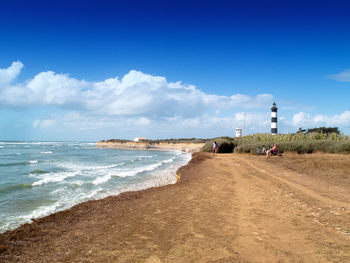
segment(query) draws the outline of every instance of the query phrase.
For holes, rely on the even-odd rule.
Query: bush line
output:
[[[219,146],[218,152],[221,153],[250,153],[255,154],[258,147],[261,149],[264,145],[268,149],[274,144],[276,143],[279,152],[294,152],[302,154],[305,153],[321,152],[334,153],[350,153],[350,138],[342,134],[330,133],[326,134],[320,133],[310,133],[306,134],[282,134],[278,135],[262,134],[256,134],[237,138],[225,137],[220,137],[212,139],[205,145],[202,147],[201,151],[208,152],[212,152],[212,145],[213,141],[217,142]]]

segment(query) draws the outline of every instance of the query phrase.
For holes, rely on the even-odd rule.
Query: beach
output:
[[[85,202],[68,209],[34,221],[0,235],[0,262],[6,262],[350,262],[350,178],[349,174],[350,156],[330,154],[313,154],[305,155],[289,154],[268,158],[244,154],[223,154],[195,153],[187,165],[179,169],[177,173],[179,180],[176,184],[132,192],[128,192],[98,200]]]

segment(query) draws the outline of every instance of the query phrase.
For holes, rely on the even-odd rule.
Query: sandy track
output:
[[[311,176],[296,167],[292,172],[288,167],[288,163],[293,161],[294,156],[287,156],[268,159],[262,157],[232,154],[224,155],[197,154],[189,165],[180,169],[181,181],[175,185],[135,192],[81,204],[71,209],[39,220],[33,224],[23,226],[17,230],[0,235],[0,262],[92,262],[350,262],[350,192],[347,184],[338,184],[334,178]],[[343,161],[349,162],[350,158]]]
[[[304,175],[293,172],[289,172],[282,169],[273,169],[263,157],[235,155],[232,161],[238,163],[242,169],[238,175],[237,185],[240,203],[240,218],[238,224],[241,231],[239,232],[240,255],[249,262],[349,262],[350,258],[349,211],[349,203],[341,202],[328,196],[324,196],[310,189],[302,180],[297,180]],[[332,214],[333,211],[343,211],[340,215]]]

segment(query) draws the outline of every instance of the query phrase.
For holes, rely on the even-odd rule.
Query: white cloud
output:
[[[337,81],[344,82],[350,82],[350,69],[347,69],[340,73],[332,75],[327,76],[327,78],[333,79]]]
[[[260,94],[256,96],[237,94],[230,96],[222,96],[206,93],[191,85],[185,85],[180,82],[168,82],[165,77],[149,75],[135,70],[132,70],[121,79],[117,77],[98,82],[90,82],[73,78],[66,74],[58,74],[51,71],[38,73],[33,79],[3,88],[0,92],[0,106],[16,107],[51,106],[82,112],[89,112],[89,114],[104,116],[134,117],[141,118],[139,123],[145,125],[151,120],[171,118],[171,117],[192,118],[199,117],[208,112],[220,112],[240,108],[252,108],[265,107],[274,100],[271,94]],[[10,68],[1,71],[12,77],[7,77],[7,82],[17,76],[23,65],[19,62],[14,62]]]
[[[17,61],[12,63],[11,66],[5,69],[0,69],[0,85],[9,83],[15,79],[18,75],[23,67],[23,65],[21,62]]]
[[[138,119],[136,123],[138,125],[142,126],[146,126],[150,124],[152,122],[147,118],[142,117]]]
[[[33,125],[32,123],[33,128],[37,128],[46,129],[51,127],[55,125],[56,121],[52,119],[46,119],[42,120],[36,119],[35,121],[34,119]]]
[[[35,119],[32,125],[34,127],[32,128],[37,128],[39,126],[40,122],[40,120],[36,119]]]
[[[249,132],[267,132],[269,127],[269,107],[273,101],[273,96],[269,94],[260,94],[255,96],[242,94],[235,94],[228,96],[221,96],[204,92],[192,85],[186,85],[179,82],[170,82],[163,76],[154,76],[133,70],[121,78],[116,77],[97,82],[81,80],[71,77],[67,74],[60,74],[50,71],[42,72],[27,80],[20,83],[12,82],[19,73],[23,65],[19,62],[15,62],[7,69],[0,69],[4,76],[1,81],[6,84],[0,87],[0,107],[18,108],[18,107],[27,109],[41,107],[39,111],[42,117],[33,120],[32,127],[36,129],[45,129],[45,133],[55,133],[59,129],[60,133],[70,134],[74,130],[80,135],[87,134],[112,134],[111,136],[129,138],[142,135],[148,137],[171,137],[182,136],[211,137],[225,135],[233,135],[234,128],[243,126],[243,109],[247,112],[246,119],[246,126]],[[261,107],[266,113],[249,112]],[[49,108],[54,108],[53,112]]]
[[[199,117],[188,118],[184,117],[176,117],[159,120],[152,120],[142,117],[127,117],[101,116],[90,115],[86,113],[71,112],[63,115],[57,115],[51,116],[52,123],[56,125],[51,128],[60,127],[60,130],[79,130],[83,131],[90,130],[94,130],[99,133],[104,131],[115,134],[115,137],[125,137],[130,138],[148,133],[147,137],[157,136],[174,137],[180,136],[191,137],[212,137],[225,135],[234,136],[234,130],[237,126],[243,128],[243,112],[227,117],[212,116],[207,114]],[[269,132],[269,113],[264,114],[260,113],[248,113],[246,116],[246,127],[248,133],[263,132]],[[42,121],[36,120],[34,125],[43,129]]]
[[[295,126],[303,126],[311,124],[313,121],[311,115],[303,112],[295,113],[292,119],[292,124]]]
[[[153,120],[144,117],[128,116],[121,116],[117,117],[108,115],[100,116],[91,115],[87,113],[74,111],[62,115],[56,114],[47,119],[41,120],[38,119],[33,122],[33,127],[54,130],[58,127],[62,130],[89,131],[87,130],[95,131],[96,134],[109,134],[114,138],[131,138],[139,136],[143,136],[151,138],[172,137],[213,137],[226,135],[230,136],[234,136],[234,128],[244,128],[244,119],[246,129],[245,134],[260,133],[270,133],[270,116],[269,112],[264,113],[256,112],[246,112],[244,117],[244,112],[238,112],[230,116],[220,116],[205,114],[201,116],[191,117],[170,117],[165,119]],[[278,121],[278,127],[280,132],[296,132],[299,127],[310,128],[325,126],[330,127],[338,127],[343,131],[350,127],[350,111],[346,111],[342,113],[334,115],[313,115],[303,112],[296,113],[290,119],[283,116],[279,116]],[[104,139],[106,135],[101,135],[100,139]]]
[[[350,125],[350,111],[344,111],[344,112],[340,114],[336,114],[332,116],[324,115],[320,115],[320,114],[312,116],[312,115],[307,113],[301,112],[294,114],[292,120],[288,122],[287,118],[282,120],[285,126],[292,128],[299,127],[308,128],[324,126],[333,127],[333,126],[342,127],[349,127]]]
[[[48,128],[54,125],[55,123],[55,121],[50,119],[46,119],[42,121],[41,122],[40,127],[43,128]]]
[[[44,117],[33,120],[32,127],[38,129],[45,129],[45,133],[56,131],[58,126],[60,132],[65,130],[68,135],[72,131],[76,131],[79,135],[90,130],[92,134],[110,134],[115,137],[131,138],[135,136],[183,137],[210,137],[226,135],[234,136],[234,128],[246,126],[246,133],[269,132],[270,128],[270,116],[269,107],[273,101],[273,96],[269,94],[259,94],[255,96],[242,94],[235,94],[228,96],[221,96],[204,92],[192,85],[185,85],[180,82],[169,82],[164,76],[154,76],[133,70],[120,79],[117,77],[98,82],[80,80],[71,77],[67,74],[58,74],[52,71],[42,72],[30,79],[20,83],[14,82],[24,65],[20,62],[13,62],[11,66],[5,69],[0,69],[0,107],[21,108],[43,107],[39,112]],[[346,111],[340,114],[330,115],[314,115],[304,112],[299,112],[288,118],[279,114],[279,131],[295,132],[299,127],[308,128],[324,126],[336,126],[342,129],[350,126],[350,111]],[[350,74],[349,70],[342,73],[342,81],[346,81],[346,72]],[[50,111],[51,107],[55,108],[55,115]]]

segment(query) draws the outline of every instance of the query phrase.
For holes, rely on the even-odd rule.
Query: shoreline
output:
[[[350,182],[344,177],[350,166],[350,156],[324,154],[298,155],[286,153],[282,158],[266,158],[259,156],[243,154],[225,154],[195,153],[187,165],[180,167],[177,172],[181,176],[181,180],[175,184],[131,192],[124,192],[119,195],[81,203],[67,210],[55,213],[0,235],[0,262],[181,262],[185,260],[189,262],[261,262],[262,257],[266,262],[348,262],[350,258],[349,242],[350,232],[348,223],[350,219]],[[334,169],[331,176],[323,169],[332,165],[339,170]],[[275,174],[270,174],[271,169],[280,171]],[[305,169],[312,166],[312,170]]]
[[[168,188],[175,187],[187,180],[188,174],[185,172],[188,167],[190,167],[192,162],[198,162],[197,157],[193,158],[196,153],[192,153],[189,161],[185,165],[181,165],[176,171],[174,175],[176,179],[174,183],[158,186],[154,186],[143,189],[122,192],[118,194],[105,197],[101,199],[91,200],[79,203],[67,209],[61,210],[40,218],[32,218],[32,222],[23,224],[13,229],[8,230],[0,234],[0,261],[5,255],[4,262],[12,262],[12,258],[10,261],[6,261],[6,255],[13,249],[7,245],[4,245],[4,240],[17,238],[21,239],[26,236],[32,235],[36,236],[37,234],[42,235],[47,234],[42,232],[41,231],[41,225],[51,226],[61,220],[66,221],[66,220],[71,221],[73,217],[74,220],[81,219],[80,210],[85,214],[87,211],[100,210],[99,207],[111,202],[120,203],[126,203],[140,199],[144,195],[148,195],[155,192],[164,191]],[[62,225],[57,227],[62,228]]]
[[[38,217],[34,217],[28,222],[24,222],[17,226],[0,232],[0,236],[5,233],[11,231],[15,231],[20,228],[24,225],[32,223],[49,216],[72,209],[74,207],[87,202],[94,201],[99,201],[109,197],[116,197],[124,193],[131,192],[136,192],[146,190],[152,188],[156,188],[165,186],[175,184],[180,180],[180,175],[179,177],[178,171],[181,167],[185,166],[190,162],[192,158],[192,154],[188,152],[179,153],[187,156],[180,162],[175,163],[166,168],[162,170],[157,172],[153,171],[153,179],[148,179],[143,182],[130,185],[125,188],[119,192],[113,193],[103,197],[95,198],[85,201],[77,203],[70,207],[56,210],[56,211]],[[157,151],[170,151],[179,152],[179,150],[161,149],[162,150],[155,149],[151,149]],[[111,147],[106,147],[118,150],[137,150],[135,149],[123,149]],[[143,149],[136,149],[139,150],[145,150]]]

